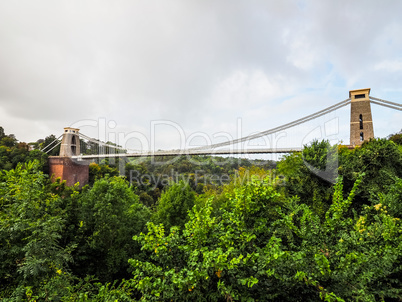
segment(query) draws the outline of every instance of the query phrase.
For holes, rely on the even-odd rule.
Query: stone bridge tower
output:
[[[374,138],[373,122],[372,117],[370,102],[369,98],[370,88],[364,89],[352,90],[348,93],[351,100],[351,107],[350,130],[350,145],[353,146],[361,145],[364,141],[368,141],[370,138]]]
[[[71,157],[80,155],[80,148],[79,129],[75,128],[67,127],[64,129],[59,156],[49,156],[49,174],[54,182],[58,178],[65,180],[67,186],[72,186],[79,182],[79,188],[87,184],[89,179],[89,163],[86,161],[76,159]]]
[[[78,134],[80,129],[67,127],[64,130],[63,136],[61,144],[60,152],[59,156],[64,157],[68,157],[80,155],[80,140]]]

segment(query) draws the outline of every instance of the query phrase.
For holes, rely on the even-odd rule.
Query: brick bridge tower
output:
[[[66,127],[63,134],[59,156],[49,156],[49,173],[54,181],[58,178],[65,180],[67,186],[72,186],[77,183],[79,183],[79,188],[87,184],[89,179],[89,163],[86,161],[74,159],[71,157],[80,155],[80,148],[79,129],[76,128]]]
[[[350,130],[350,145],[353,146],[361,145],[364,141],[368,141],[370,138],[374,138],[374,134],[372,116],[369,97],[370,88],[364,89],[352,90],[348,93],[351,100],[351,107]]]

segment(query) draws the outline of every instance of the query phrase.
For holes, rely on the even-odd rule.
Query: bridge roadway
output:
[[[287,153],[298,152],[302,151],[302,148],[266,148],[264,149],[245,149],[223,150],[212,150],[195,149],[173,150],[162,150],[153,152],[151,151],[146,152],[130,153],[113,153],[109,154],[87,155],[72,156],[71,158],[80,160],[81,159],[113,158],[124,157],[139,157],[162,156],[168,156],[191,155],[227,155],[250,154],[272,154]]]

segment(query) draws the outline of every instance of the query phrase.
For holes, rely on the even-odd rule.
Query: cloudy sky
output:
[[[373,96],[402,104],[402,1],[341,0],[333,1],[312,0],[300,1],[175,0],[157,1],[152,0],[108,1],[0,0],[0,124],[8,134],[13,132],[20,141],[35,141],[50,134],[60,135],[66,126],[78,126],[86,135],[97,136],[106,129],[107,135],[133,137],[131,144],[137,139],[155,134],[157,148],[176,148],[180,130],[187,138],[203,134],[214,142],[222,140],[225,133],[232,136],[245,135],[269,129],[317,111],[348,98],[348,90],[370,87]],[[376,136],[384,136],[402,129],[402,113],[372,104]],[[341,139],[348,140],[349,110],[344,108],[302,130],[308,131],[336,118]]]

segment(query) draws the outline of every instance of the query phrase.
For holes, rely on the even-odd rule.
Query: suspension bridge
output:
[[[288,153],[301,151],[302,147],[268,148],[245,148],[244,143],[282,132],[321,117],[342,108],[350,105],[350,142],[349,147],[353,148],[374,137],[374,132],[371,108],[371,104],[382,106],[395,110],[402,111],[402,104],[393,102],[370,96],[370,88],[365,89],[351,90],[347,99],[314,113],[277,127],[239,138],[218,143],[198,147],[168,150],[131,150],[112,143],[107,143],[91,137],[79,132],[79,129],[66,127],[61,135],[51,143],[43,148],[42,151],[49,152],[61,144],[60,155],[49,157],[50,173],[67,180],[67,184],[71,185],[78,181],[84,184],[87,178],[85,177],[87,165],[78,162],[83,161],[108,158],[142,157],[159,156],[200,155],[224,155],[257,154]],[[82,154],[82,151],[88,152],[88,144],[90,147],[89,154]],[[81,146],[84,141],[85,147]]]

